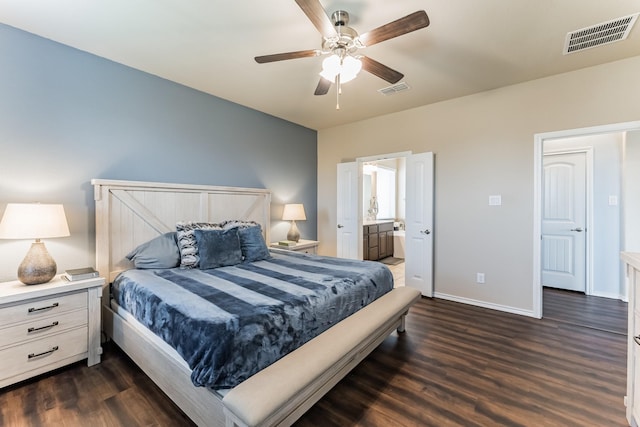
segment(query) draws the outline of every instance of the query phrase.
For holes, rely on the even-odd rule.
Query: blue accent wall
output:
[[[304,203],[308,220],[297,223],[304,239],[316,239],[317,161],[317,135],[315,131],[31,34],[0,23],[0,212],[4,211],[6,203],[35,201],[64,204],[72,236],[45,242],[61,270],[94,264],[94,216],[92,178],[171,182],[266,188],[273,190],[271,240],[284,239],[289,225],[279,220],[284,202]],[[0,280],[13,279],[18,265],[28,248],[28,242],[0,241]]]

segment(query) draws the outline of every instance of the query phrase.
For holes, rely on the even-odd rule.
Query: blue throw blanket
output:
[[[386,293],[393,288],[393,276],[386,266],[377,262],[349,260],[301,254],[293,252],[281,253],[272,252],[272,257],[266,260],[207,270],[186,269],[130,270],[118,275],[112,286],[113,296],[118,304],[171,346],[183,357],[192,370],[192,382],[197,386],[205,386],[217,389],[233,387]]]

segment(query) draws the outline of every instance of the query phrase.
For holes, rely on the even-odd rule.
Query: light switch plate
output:
[[[489,198],[489,206],[499,206],[502,204],[501,199],[501,195],[490,195]]]
[[[615,195],[609,195],[608,200],[609,207],[610,206],[617,206],[618,204],[618,197]]]

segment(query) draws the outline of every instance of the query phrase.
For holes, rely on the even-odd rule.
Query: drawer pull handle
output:
[[[40,353],[37,354],[33,353],[29,354],[28,357],[30,359],[46,355],[50,354],[58,350],[59,347],[58,346],[54,346],[54,347],[47,351]]]
[[[636,343],[636,344],[640,345],[640,335],[636,336],[633,337],[633,338]]]
[[[32,327],[28,328],[28,333],[39,331],[51,328],[58,325],[59,323],[58,321],[54,321],[52,324],[40,327]]]
[[[55,308],[59,306],[59,303],[53,303],[52,305],[44,307],[38,308],[29,308],[28,311],[29,313],[41,311],[50,309]]]

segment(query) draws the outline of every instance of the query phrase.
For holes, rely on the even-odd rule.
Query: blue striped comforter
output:
[[[388,267],[378,262],[348,260],[295,253],[271,252],[272,257],[267,260],[208,270],[185,269],[149,270],[129,270],[119,275],[112,285],[113,296],[118,304],[171,346],[183,357],[192,370],[192,382],[197,386],[205,386],[217,389],[233,387],[389,291],[393,288],[393,279]]]

